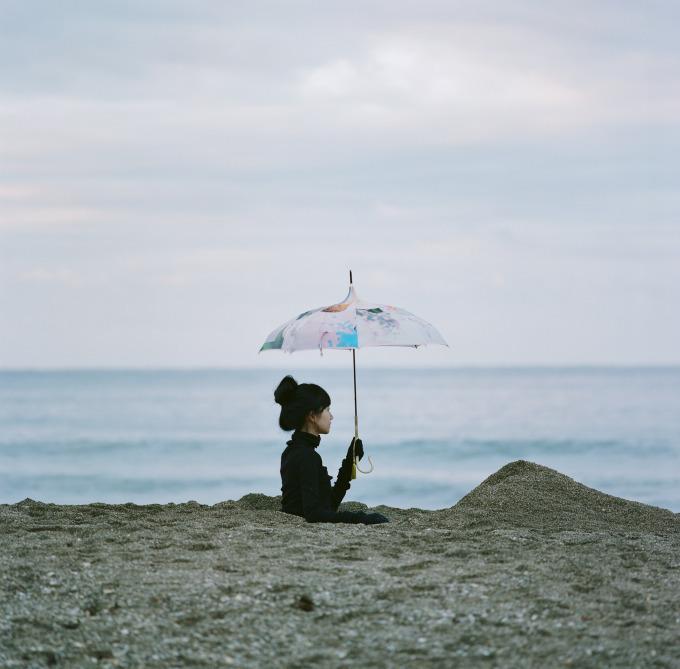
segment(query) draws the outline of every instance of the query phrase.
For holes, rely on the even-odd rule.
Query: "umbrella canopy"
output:
[[[350,284],[349,294],[342,302],[302,313],[276,329],[269,335],[260,350],[276,349],[291,353],[298,350],[331,349],[356,349],[364,347],[389,346],[416,347],[431,344],[447,345],[437,330],[428,322],[401,308],[364,301],[358,298],[354,286]]]

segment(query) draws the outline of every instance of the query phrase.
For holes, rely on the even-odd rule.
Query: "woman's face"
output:
[[[332,419],[333,421],[333,416],[330,411],[330,407],[326,407],[320,414],[314,414],[314,421],[319,434],[328,434],[330,430],[331,424]]]

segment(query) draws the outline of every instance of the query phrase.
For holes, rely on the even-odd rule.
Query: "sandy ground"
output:
[[[424,667],[680,667],[680,514],[608,496],[545,467],[519,460],[504,467],[450,509],[435,511],[376,508],[393,522],[380,526],[311,524],[278,512],[279,499],[256,494],[210,507],[197,504],[59,506],[32,501],[0,506],[2,565],[0,572],[0,667]],[[367,508],[349,502],[344,509]]]

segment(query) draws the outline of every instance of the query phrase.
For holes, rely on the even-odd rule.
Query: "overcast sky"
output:
[[[680,364],[680,4],[675,0],[531,0],[366,2],[177,0],[1,0],[0,13],[0,367],[280,366],[288,363],[279,352],[256,353],[270,330],[302,311],[342,300],[351,268],[360,297],[404,307],[435,324],[451,348],[360,352],[366,362],[427,365],[562,364]]]

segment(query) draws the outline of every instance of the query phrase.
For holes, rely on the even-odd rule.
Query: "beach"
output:
[[[390,518],[390,524],[378,526],[314,524],[279,512],[279,498],[255,494],[209,506],[194,502],[159,505],[110,504],[58,505],[29,500],[0,507],[3,564],[0,574],[0,666],[6,667],[425,667],[679,667],[680,659],[680,514],[603,494],[545,466],[516,460],[489,477],[451,508],[434,511],[372,507]],[[347,502],[342,508],[356,510],[368,508],[359,502]]]

